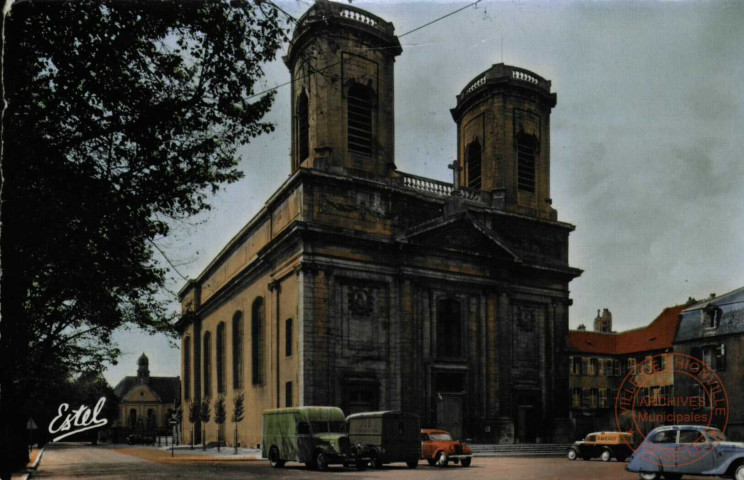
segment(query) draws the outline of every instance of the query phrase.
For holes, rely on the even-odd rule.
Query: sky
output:
[[[607,308],[612,312],[615,331],[647,325],[666,307],[714,293],[720,295],[744,285],[744,164],[741,145],[744,135],[744,2],[692,1],[486,1],[401,38],[403,49],[395,64],[395,99],[396,163],[399,170],[450,182],[452,173],[446,167],[456,156],[456,127],[448,110],[455,106],[455,96],[471,80],[497,62],[526,68],[550,80],[559,100],[551,115],[551,195],[559,220],[577,225],[570,237],[569,263],[585,272],[571,283],[570,326],[591,325],[598,309]],[[290,173],[290,116],[289,87],[281,87],[267,119],[277,125],[274,133],[260,137],[241,149],[244,179],[223,189],[213,199],[211,212],[177,226],[163,247],[185,277],[196,278],[224,245],[246,224]],[[179,375],[180,353],[167,338],[123,330],[115,336],[123,353],[118,365],[109,367],[104,375],[112,385],[136,371],[136,360],[143,351],[149,356],[151,375]],[[356,1],[352,3],[394,23],[398,36],[461,7],[469,2],[393,1]],[[263,87],[269,88],[291,80],[282,60],[278,60],[266,65]],[[294,0],[276,2],[291,15],[298,18],[312,3]],[[168,289],[178,291],[185,281],[175,273]]]

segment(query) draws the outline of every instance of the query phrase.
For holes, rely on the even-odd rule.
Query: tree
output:
[[[215,416],[214,421],[218,427],[218,432],[221,432],[220,427],[226,420],[226,411],[224,399],[223,397],[219,397],[215,402]],[[220,445],[223,440],[218,434],[218,440],[217,444],[218,452],[220,452]]]
[[[201,404],[198,402],[191,402],[189,405],[189,410],[188,421],[192,424],[191,433],[191,448],[193,451],[194,445],[194,432],[195,424],[199,421],[201,408]]]
[[[233,397],[233,410],[231,420],[235,425],[235,438],[234,442],[235,454],[237,454],[238,444],[238,423],[242,421],[244,417],[244,397],[243,392]]]
[[[210,422],[211,413],[211,409],[208,401],[206,400],[201,403],[199,414],[199,419],[202,424],[202,438],[203,450],[206,450],[206,423]]]
[[[172,332],[172,315],[167,312],[161,292],[168,274],[158,241],[167,235],[174,224],[209,208],[208,196],[224,184],[239,180],[237,147],[274,128],[261,120],[272,104],[273,93],[255,97],[256,82],[262,77],[262,63],[272,59],[286,36],[278,13],[270,2],[142,0],[127,2],[83,0],[76,2],[15,2],[3,24],[4,49],[3,86],[7,106],[2,123],[2,256],[0,344],[0,418],[11,419],[0,434],[6,443],[23,431],[29,397],[43,401],[50,379],[63,379],[81,371],[101,371],[104,362],[115,363],[119,352],[110,337],[117,328],[128,325],[154,332]],[[24,463],[25,459],[0,458],[0,465]],[[3,456],[12,449],[0,443]]]

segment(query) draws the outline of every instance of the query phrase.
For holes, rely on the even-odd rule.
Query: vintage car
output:
[[[663,478],[669,480],[679,480],[684,475],[702,475],[727,477],[737,480],[744,480],[744,443],[726,441],[724,434],[716,428],[694,425],[676,425],[659,427],[651,431],[630,458],[625,470],[639,473],[642,480],[655,480]]]
[[[459,461],[463,467],[470,467],[472,459],[472,451],[468,446],[461,442],[453,439],[449,432],[438,429],[421,429],[421,446],[422,458],[427,460],[430,466],[436,465],[444,468],[451,459],[456,465]]]
[[[346,420],[349,439],[353,445],[361,444],[364,453],[370,457],[370,465],[378,469],[388,463],[405,462],[409,468],[416,468],[419,462],[421,445],[419,437],[420,427],[419,417],[415,414],[396,411],[382,411],[359,413],[348,416]]]
[[[370,458],[361,454],[359,446],[352,445],[346,433],[345,418],[342,410],[336,407],[298,407],[268,410],[263,414],[262,458],[268,458],[272,467],[281,469],[287,461],[305,463],[308,468],[315,468],[322,471],[332,464],[353,465],[360,470],[365,469]]]
[[[150,435],[132,434],[128,436],[127,435],[126,440],[129,445],[140,444],[150,445],[154,445],[155,441],[155,437]]]
[[[622,462],[633,453],[633,438],[632,434],[623,432],[595,432],[587,435],[584,440],[576,442],[567,449],[566,453],[567,459],[574,460],[581,458],[584,460],[589,460],[593,458],[599,458],[603,461],[610,461],[613,457]]]

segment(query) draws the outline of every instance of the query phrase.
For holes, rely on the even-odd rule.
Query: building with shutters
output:
[[[713,294],[706,300],[693,303],[681,312],[681,319],[674,343],[674,351],[700,359],[717,374],[724,386],[728,400],[729,417],[726,433],[729,438],[739,441],[744,441],[744,394],[744,287],[720,296]],[[693,382],[689,376],[680,372],[675,374],[675,388],[680,395],[706,398],[699,383]]]
[[[687,307],[683,305],[665,308],[658,317],[647,326],[621,332],[612,332],[612,314],[606,309],[594,319],[594,331],[574,330],[569,331],[569,377],[571,418],[577,438],[595,431],[613,431],[618,429],[615,410],[617,395],[627,375],[631,375],[639,385],[644,385],[639,394],[638,403],[651,403],[647,399],[671,396],[674,384],[674,376],[671,359],[681,312]],[[653,366],[655,372],[647,372],[641,367]],[[650,431],[652,425],[645,425],[646,429]]]
[[[248,411],[238,430],[240,444],[257,445],[261,440],[263,410],[284,406],[321,405],[339,406],[347,413],[387,409],[418,413],[423,426],[448,428],[455,436],[496,443],[566,441],[569,437],[568,330],[569,282],[582,272],[568,265],[568,238],[574,226],[560,221],[550,199],[550,114],[557,98],[549,81],[532,72],[503,64],[494,65],[473,78],[455,98],[451,114],[457,126],[458,145],[451,184],[399,171],[395,165],[394,64],[402,50],[392,24],[368,12],[343,3],[318,1],[298,20],[285,60],[292,76],[292,121],[291,175],[199,275],[180,290],[183,314],[179,325],[182,351],[183,405],[224,398],[229,412],[235,395],[244,395]],[[211,421],[206,426],[207,441],[234,440]],[[201,425],[184,422],[184,437],[201,441]],[[444,172],[450,161],[441,157],[438,164]]]

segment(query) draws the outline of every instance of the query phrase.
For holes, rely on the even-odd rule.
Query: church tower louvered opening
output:
[[[292,171],[302,168],[341,169],[347,174],[390,176],[394,171],[394,59],[402,51],[392,24],[364,10],[346,4],[319,0],[298,20],[285,62],[292,75],[293,120],[292,145]]]

